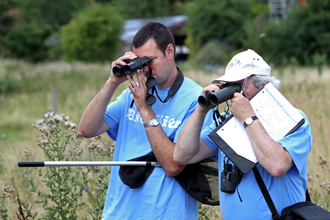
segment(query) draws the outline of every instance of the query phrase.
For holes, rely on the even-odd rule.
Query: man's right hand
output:
[[[127,80],[127,76],[128,75],[124,74],[120,76],[115,76],[112,71],[114,66],[121,65],[123,66],[127,64],[126,63],[124,60],[133,60],[137,58],[137,56],[132,52],[126,52],[123,56],[112,62],[112,63],[109,80],[110,80],[112,84],[114,84],[118,85]]]

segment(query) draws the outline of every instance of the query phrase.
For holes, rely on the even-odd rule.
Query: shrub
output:
[[[67,25],[63,26],[61,39],[63,55],[62,58],[68,61],[79,60],[89,62],[97,62],[110,60],[114,59],[117,55],[118,48],[121,42],[120,37],[122,32],[123,18],[116,12],[114,8],[109,5],[94,4],[93,6],[85,9],[78,13],[76,17],[72,20]]]
[[[228,59],[228,50],[220,43],[217,41],[214,40],[210,41],[202,47],[198,54],[193,58],[193,63],[199,65],[203,65],[207,64],[214,65],[226,65],[226,63]]]
[[[44,42],[46,38],[50,35],[51,29],[47,26],[42,28],[37,26],[33,24],[22,24],[16,26],[9,30],[8,34],[1,43],[4,45],[4,55],[8,57],[16,58],[20,58],[34,62],[38,62],[47,59],[48,49]]]

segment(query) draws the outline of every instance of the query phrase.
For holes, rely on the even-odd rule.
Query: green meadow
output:
[[[76,62],[72,63],[56,62],[37,64],[32,64],[17,60],[6,60],[0,59],[0,162],[0,188],[3,192],[10,187],[9,197],[3,198],[1,205],[7,208],[8,218],[17,219],[17,214],[21,206],[18,203],[17,197],[29,207],[31,213],[39,213],[33,218],[37,219],[41,217],[45,211],[41,203],[35,203],[39,198],[38,194],[31,192],[32,188],[24,178],[25,168],[18,167],[18,161],[26,160],[26,151],[30,152],[30,157],[37,161],[46,159],[44,151],[37,143],[41,132],[31,126],[39,119],[45,119],[45,114],[54,111],[58,114],[64,114],[69,122],[77,125],[86,106],[102,87],[108,77],[111,66],[110,64],[89,64]],[[280,91],[295,107],[304,111],[310,121],[313,137],[313,146],[309,156],[308,166],[309,178],[308,186],[313,202],[317,203],[330,211],[329,197],[330,191],[330,171],[329,167],[330,153],[330,109],[330,67],[324,67],[320,74],[316,68],[310,67],[290,67],[278,69],[274,67],[271,73],[282,80]],[[213,79],[217,78],[220,74],[210,71],[205,72],[186,66],[181,66],[185,75],[203,86],[210,84]],[[221,218],[219,207],[201,206],[200,219],[217,219]],[[78,203],[85,203],[88,207],[93,206],[93,195],[90,189],[85,189],[80,197]],[[87,152],[91,140],[82,139],[80,146],[87,153],[80,157],[85,160],[89,160]],[[88,216],[88,209],[82,208],[78,215],[81,220],[83,215],[87,219],[98,219]],[[36,181],[40,178],[38,170],[31,169],[29,175]],[[104,133],[101,139],[110,146],[116,144]],[[47,191],[46,183],[39,179],[38,190]],[[128,83],[124,83],[116,92],[115,96],[119,95],[122,90],[126,89]],[[27,208],[23,208],[22,214],[28,213]],[[47,168],[41,168],[42,172],[46,172]],[[92,178],[93,174],[87,174]],[[71,149],[76,149],[70,145]]]

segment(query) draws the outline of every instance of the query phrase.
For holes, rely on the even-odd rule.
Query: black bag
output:
[[[309,201],[304,201],[306,202],[300,202],[293,205],[285,208],[283,209],[281,214],[282,218],[282,220],[329,220],[330,218],[330,212],[329,212],[321,207]]]
[[[321,207],[311,202],[309,196],[308,191],[306,191],[306,200],[309,200],[309,201],[300,202],[293,205],[287,207],[282,210],[281,217],[278,213],[266,187],[256,166],[253,169],[254,174],[256,178],[258,184],[266,201],[268,206],[272,213],[272,218],[275,220],[330,220],[330,212],[329,212]]]
[[[219,163],[213,164],[215,162],[213,159],[209,158],[194,164],[190,164],[185,167],[182,172],[175,177],[175,178],[181,186],[187,193],[200,202],[207,205],[219,205],[219,194],[218,171],[217,167]],[[145,182],[153,171],[155,167],[150,165],[148,166],[121,166],[119,170],[119,175],[123,183],[133,189],[141,187]],[[149,154],[129,160],[130,161],[158,161],[154,155],[152,151]]]

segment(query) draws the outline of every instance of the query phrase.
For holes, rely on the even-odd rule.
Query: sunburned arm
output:
[[[293,165],[293,161],[288,151],[270,137],[264,128],[259,120],[255,120],[252,124],[246,127],[246,130],[252,145],[255,154],[258,160],[260,165],[264,167],[272,176],[276,177],[280,177],[284,175]],[[232,102],[231,110],[234,115],[243,123],[246,118],[256,115],[253,110],[249,101],[239,93],[235,93]]]
[[[107,106],[117,86],[112,86],[109,79],[101,90],[88,105],[85,110],[81,118],[80,122],[78,126],[78,134],[83,137],[90,138],[101,134],[106,131],[110,129],[109,125],[103,120],[103,117]]]
[[[85,110],[81,118],[80,122],[78,126],[78,134],[83,137],[90,138],[101,134],[110,129],[109,125],[103,120],[104,115],[108,104],[109,104],[110,100],[118,86],[118,85],[127,80],[126,75],[119,76],[115,76],[112,72],[112,67],[116,65],[125,65],[124,60],[129,59],[134,59],[138,56],[131,52],[127,52],[125,55],[119,58],[115,61],[112,64],[110,75],[108,79],[103,87],[100,91],[88,105]]]
[[[212,149],[207,146],[200,138],[201,128],[202,128],[207,111],[203,108],[199,106],[197,107],[192,115],[188,120],[181,131],[177,142],[174,151],[173,157],[175,161],[181,164],[189,164],[198,162],[215,154]]]
[[[256,120],[253,124],[247,127],[246,130],[250,139],[252,145],[257,158],[259,162],[272,176],[276,177],[280,177],[284,175],[293,165],[293,161],[288,151],[270,137],[265,130],[259,120]]]

